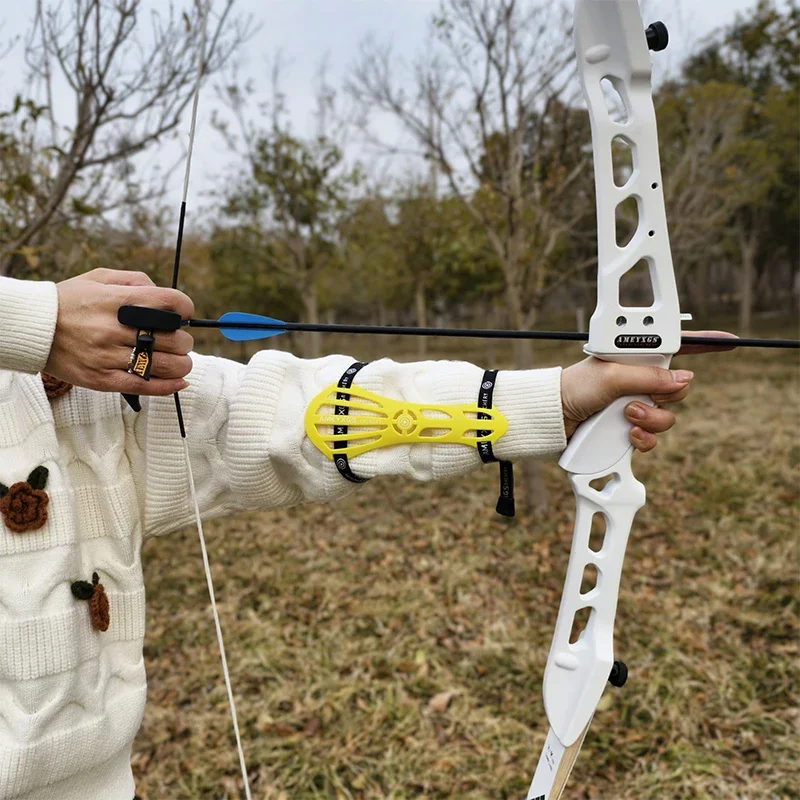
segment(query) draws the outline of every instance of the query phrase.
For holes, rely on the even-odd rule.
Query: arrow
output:
[[[358,325],[287,322],[269,317],[240,312],[228,312],[217,320],[201,319],[192,319],[182,324],[194,328],[219,329],[223,336],[232,341],[244,341],[264,339],[290,332],[308,332],[368,335],[419,336],[458,338],[474,338],[520,340],[545,340],[587,342],[589,333],[558,331],[529,331],[447,328],[428,328],[397,326]],[[684,345],[699,345],[726,348],[740,347],[759,348],[800,349],[800,341],[779,339],[725,338],[685,336],[681,339]]]

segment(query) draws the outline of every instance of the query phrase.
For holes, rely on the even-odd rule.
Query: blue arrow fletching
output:
[[[220,331],[224,337],[232,341],[246,341],[270,338],[285,333],[285,323],[276,319],[258,315],[238,312],[229,312],[220,317],[219,322],[224,323],[226,327],[220,327]],[[281,326],[277,329],[267,328],[227,327],[229,325],[243,323],[247,325],[262,324]]]

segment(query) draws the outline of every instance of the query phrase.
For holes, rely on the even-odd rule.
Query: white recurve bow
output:
[[[591,321],[586,353],[606,361],[668,368],[673,355],[680,349],[681,321],[689,315],[681,315],[671,255],[662,184],[656,119],[652,96],[652,68],[650,50],[664,50],[668,41],[667,29],[659,22],[646,30],[637,0],[577,0],[574,25],[578,70],[590,114],[593,144],[598,230],[598,304]],[[557,800],[561,795],[607,682],[623,685],[628,669],[614,658],[613,632],[623,561],[634,516],[645,503],[645,489],[631,471],[630,423],[623,416],[624,407],[634,399],[652,405],[650,397],[622,398],[578,427],[559,463],[569,474],[577,505],[571,553],[558,617],[544,676],[544,702],[550,729],[526,800]],[[654,302],[648,307],[622,307],[620,300],[620,280],[642,260],[649,266]],[[618,246],[616,225],[617,207],[632,197],[638,205],[639,226],[629,244]],[[612,146],[618,138],[632,151],[633,168],[623,187],[616,183]],[[609,80],[625,105],[625,122],[613,120],[603,92],[602,81]],[[606,526],[601,546],[590,547],[593,519],[599,515]],[[582,593],[584,573],[597,577],[593,587]],[[588,619],[580,633],[576,627],[588,608]]]

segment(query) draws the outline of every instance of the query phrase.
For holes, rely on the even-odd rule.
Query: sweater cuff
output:
[[[56,284],[49,282],[26,281],[0,277],[0,359],[0,369],[34,374],[43,370],[48,359],[55,331],[58,312],[58,298]]]
[[[506,416],[509,426],[507,433],[502,436],[493,447],[494,454],[498,459],[512,461],[528,457],[543,459],[559,457],[566,446],[566,438],[561,397],[561,368],[524,371],[501,371],[498,376],[494,396],[493,405]]]

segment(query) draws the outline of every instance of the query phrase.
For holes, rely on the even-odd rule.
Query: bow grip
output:
[[[151,333],[176,331],[180,329],[182,325],[181,315],[174,311],[129,305],[118,308],[118,322],[124,326],[133,328],[139,331],[147,331]],[[130,407],[136,412],[141,412],[140,396],[136,395],[123,393],[123,397]]]
[[[624,412],[627,405],[634,401],[649,406],[655,405],[651,397],[645,396],[631,396],[619,398],[602,411],[594,415],[580,425],[575,432],[558,463],[567,473],[587,475],[610,471],[613,466],[618,463],[631,447],[629,436],[632,425],[625,417]]]

